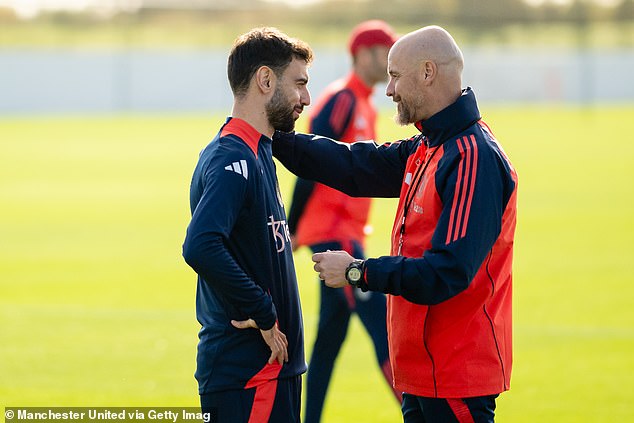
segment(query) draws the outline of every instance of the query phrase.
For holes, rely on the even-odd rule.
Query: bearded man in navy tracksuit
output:
[[[307,68],[312,59],[312,50],[303,42],[289,37],[273,28],[259,28],[243,35],[236,40],[228,60],[228,77],[235,98],[232,114],[209,145],[202,151],[192,179],[190,194],[192,218],[183,247],[183,257],[198,275],[196,306],[197,319],[202,326],[199,337],[196,374],[203,412],[210,412],[213,422],[300,422],[301,375],[306,371],[301,310],[287,224],[272,157],[271,138],[275,130],[291,131],[304,106],[310,103]]]

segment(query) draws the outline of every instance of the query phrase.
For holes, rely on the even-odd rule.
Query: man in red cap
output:
[[[396,40],[395,33],[389,25],[379,19],[360,23],[352,32],[348,45],[352,60],[352,70],[347,76],[330,84],[318,100],[310,116],[310,132],[349,143],[361,140],[376,139],[376,110],[370,98],[375,84],[387,81],[387,58],[389,50]],[[392,387],[392,374],[388,354],[386,319],[386,300],[384,294],[376,292],[362,292],[351,287],[341,290],[329,288],[321,281],[320,314],[318,330],[309,366],[306,384],[306,402],[305,423],[320,421],[324,401],[335,361],[346,335],[350,317],[353,312],[357,313],[373,341],[377,359],[388,384]],[[297,179],[288,220],[294,248],[304,245],[309,246],[314,253],[330,250],[345,250],[355,257],[365,257],[363,247],[371,199],[367,198],[353,198],[324,185],[303,179]],[[402,395],[395,391],[399,403]]]

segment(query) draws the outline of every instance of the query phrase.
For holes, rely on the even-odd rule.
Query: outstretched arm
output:
[[[502,229],[502,219],[515,187],[515,182],[505,159],[491,149],[477,143],[473,140],[467,147],[472,152],[464,156],[454,156],[438,166],[436,189],[443,205],[441,214],[433,234],[430,248],[426,249],[421,257],[409,258],[398,256],[370,259],[365,262],[366,289],[399,295],[413,303],[433,305],[453,297],[468,288],[471,282],[491,251]]]
[[[402,296],[409,301],[418,304],[433,305],[453,297],[466,289],[491,250],[501,230],[502,216],[515,187],[515,183],[504,160],[493,152],[482,150],[469,177],[460,177],[459,171],[468,167],[460,165],[464,158],[455,160],[442,166],[445,177],[438,178],[446,182],[437,185],[437,189],[444,205],[440,219],[432,237],[431,248],[427,249],[421,257],[409,258],[401,256],[388,256],[365,260],[361,289]],[[315,269],[330,287],[341,287],[347,284],[344,273],[353,258],[343,251],[333,251],[313,255]],[[456,201],[462,195],[472,203]],[[472,148],[478,147],[473,143]]]
[[[329,138],[308,134],[283,133],[278,131],[274,134],[273,154],[281,163],[297,176],[322,183],[354,197],[395,197],[399,196],[407,159],[419,144],[420,140],[416,137],[410,139],[389,144],[378,145],[371,141],[358,142],[351,144],[338,142]]]

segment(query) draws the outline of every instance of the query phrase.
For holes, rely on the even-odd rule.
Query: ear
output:
[[[436,63],[430,60],[423,61],[421,68],[421,76],[424,84],[431,84],[436,77],[438,72],[438,69]]]
[[[254,76],[256,85],[259,91],[265,94],[274,91],[276,79],[275,73],[267,66],[262,66],[258,68]]]

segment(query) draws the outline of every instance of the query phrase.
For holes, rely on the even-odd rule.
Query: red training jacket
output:
[[[516,210],[517,174],[489,129],[481,120],[473,91],[468,87],[453,104],[416,126],[422,133],[407,140],[379,146],[372,142],[358,142],[348,146],[327,139],[301,134],[275,134],[272,153],[291,171],[306,179],[314,179],[354,196],[400,197],[392,235],[391,255],[366,260],[362,289],[388,293],[388,328],[390,355],[396,389],[418,396],[448,398],[462,398],[497,394],[509,389],[512,363],[512,263]]]
[[[511,312],[513,240],[516,221],[516,189],[514,189],[502,211],[500,232],[481,265],[465,290],[437,304],[416,304],[401,296],[388,295],[388,329],[396,389],[419,396],[449,398],[462,398],[495,394],[509,389],[512,357],[512,325]],[[392,233],[391,255],[415,258],[441,254],[439,249],[465,240],[474,208],[479,206],[474,200],[478,179],[485,171],[477,165],[484,140],[499,151],[509,170],[510,177],[516,186],[517,175],[485,123],[480,120],[471,131],[435,147],[428,148],[423,143],[408,160],[398,208]],[[439,164],[450,166],[447,161],[452,161],[457,173],[456,182],[439,180]],[[413,195],[406,218],[406,230],[401,239],[401,228],[407,195]],[[407,175],[415,175],[427,165],[423,175],[407,184]],[[479,231],[477,226],[472,226],[471,236],[477,237]],[[438,190],[440,184],[448,184],[442,190]]]

